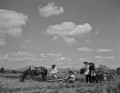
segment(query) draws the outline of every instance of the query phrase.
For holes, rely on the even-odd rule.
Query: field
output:
[[[22,74],[18,73],[0,73],[0,93],[120,93],[120,76],[118,75],[115,76],[114,81],[98,83],[85,83],[84,80],[85,77],[83,75],[77,74],[76,75],[77,79],[76,77],[76,82],[74,84],[66,83],[61,83],[60,81],[52,82],[48,81],[46,82],[41,82],[40,80],[40,76],[33,79],[35,80],[29,79],[29,77],[27,77],[27,79],[23,83],[19,81],[19,76]],[[64,79],[66,77],[66,73],[59,73],[58,76],[60,79]],[[48,75],[47,78],[47,80],[50,80],[51,79],[50,75]]]

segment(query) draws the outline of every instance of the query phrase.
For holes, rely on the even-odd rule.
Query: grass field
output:
[[[98,83],[85,83],[84,80],[84,76],[82,75],[76,74],[77,80],[76,78],[76,82],[73,84],[64,83],[58,82],[38,82],[40,77],[35,78],[35,80],[30,80],[32,79],[25,80],[25,82],[23,82],[23,83],[19,81],[19,78],[20,74],[12,74],[8,73],[6,74],[0,74],[0,76],[3,76],[1,77],[0,78],[0,93],[120,93],[120,77],[118,74],[115,78],[115,81],[106,82]],[[60,73],[57,75],[62,79],[66,77],[66,74]],[[49,74],[46,78],[50,80],[51,78]]]

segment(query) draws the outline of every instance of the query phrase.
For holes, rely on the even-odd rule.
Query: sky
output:
[[[15,69],[23,67],[30,65],[40,66],[51,67],[52,64],[56,64],[58,68],[65,68],[67,67],[72,68],[76,68],[80,69],[83,65],[83,62],[86,61],[95,63],[96,66],[99,66],[99,64],[105,65],[111,68],[115,68],[120,66],[120,42],[119,44],[120,38],[120,0],[0,0],[0,67],[4,67],[8,69]]]

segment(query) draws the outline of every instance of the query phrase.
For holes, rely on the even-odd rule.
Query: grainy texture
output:
[[[59,82],[41,82],[37,81],[41,79],[38,79],[42,77],[39,77],[35,78],[35,80],[27,79],[23,83],[19,81],[19,75],[17,74],[6,74],[6,75],[4,75],[4,77],[1,77],[0,78],[0,93],[120,93],[120,76],[118,75],[115,76],[115,80],[114,81],[98,83],[85,83],[84,80],[84,76],[82,75],[76,74],[76,82],[73,84],[66,83],[62,83],[58,81]],[[57,76],[62,76],[58,78],[62,78],[61,79],[65,77],[65,74],[59,73],[59,75]],[[47,79],[51,79],[49,75],[48,74]],[[9,75],[9,77],[11,76],[11,78],[8,78],[5,77],[6,76],[8,76]],[[13,77],[17,76],[16,77],[16,78]]]

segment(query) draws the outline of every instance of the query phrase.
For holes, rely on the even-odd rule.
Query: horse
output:
[[[47,68],[46,68],[42,66],[38,67],[35,67],[34,71],[33,69],[30,68],[32,67],[30,67],[26,70],[24,71],[20,79],[21,82],[24,82],[24,80],[28,74],[29,75],[31,76],[29,77],[36,76],[42,75],[42,80],[45,81],[46,81],[47,72],[48,72]]]

